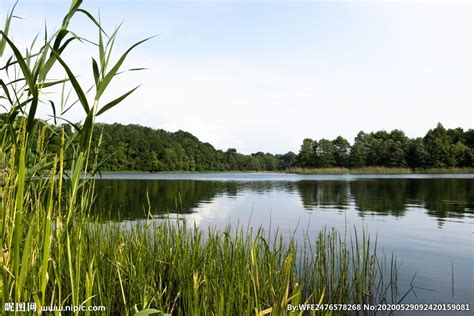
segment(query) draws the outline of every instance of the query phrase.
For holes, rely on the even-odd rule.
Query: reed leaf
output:
[[[7,14],[5,22],[3,29],[3,32],[5,36],[8,36],[13,15],[15,8],[18,2],[18,0],[17,0],[10,11],[11,12]],[[0,57],[2,57],[6,47],[6,41],[4,38],[0,38]]]
[[[121,102],[127,97],[131,94],[137,89],[140,87],[138,86],[137,86],[121,96],[103,106],[96,114],[98,116],[109,110]]]
[[[119,59],[109,72],[105,75],[103,79],[100,83],[98,89],[97,88],[96,100],[98,100],[105,90],[113,78],[117,73],[128,55],[134,48],[152,38],[153,37],[149,37],[136,43],[129,48],[125,52]]]
[[[12,50],[19,65],[25,80],[32,94],[34,94],[36,90],[35,88],[35,84],[33,76],[28,66],[25,61],[25,59],[20,52],[14,43],[9,39],[4,31],[0,30],[0,34],[3,38],[9,45]]]
[[[72,72],[69,67],[56,51],[52,48],[52,54],[54,55],[65,70],[71,83],[72,84],[81,104],[85,111],[87,115],[88,114],[90,113],[90,109],[89,104],[87,100],[87,98],[81,86]]]

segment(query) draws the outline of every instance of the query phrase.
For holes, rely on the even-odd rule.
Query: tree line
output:
[[[403,131],[395,130],[388,132],[383,130],[375,132],[366,133],[362,131],[357,134],[352,145],[344,138],[340,136],[333,140],[324,139],[316,140],[309,138],[304,139],[296,160],[296,166],[304,168],[329,168],[334,167],[355,168],[376,166],[381,167],[426,168],[474,167],[474,130],[470,129],[465,132],[462,128],[446,129],[439,123],[434,129],[430,129],[424,137],[412,138],[407,137]]]
[[[453,167],[468,168],[474,167],[474,129],[465,130],[461,128],[445,129],[441,123],[428,131],[424,137],[409,138],[401,130],[369,132],[359,131],[352,144],[341,135],[332,140],[324,139],[316,140],[309,138],[304,139],[298,153],[275,154],[258,152],[247,155],[238,152],[233,148],[222,150],[214,148],[211,144],[201,141],[191,133],[180,130],[176,132],[170,132],[160,129],[154,129],[134,124],[126,125],[116,124],[97,124],[92,134],[93,146],[99,148],[98,158],[101,163],[100,169],[104,171],[146,171],[150,172],[175,171],[281,171],[293,168],[354,168],[377,167],[423,169],[432,168],[449,168]],[[72,126],[66,124],[61,127],[51,127],[57,131],[49,139],[49,148],[52,153],[59,148],[59,130],[63,127],[68,134],[74,133]]]
[[[247,155],[237,152],[235,148],[230,148],[225,151],[214,148],[211,144],[201,141],[190,133],[184,131],[170,132],[160,129],[154,129],[137,125],[107,124],[97,124],[94,132],[93,139],[96,144],[101,140],[99,159],[102,163],[101,169],[111,171],[134,170],[154,172],[166,171],[268,171],[283,170],[293,166],[296,159],[296,154],[291,152],[283,155],[276,155],[268,153],[258,152]]]

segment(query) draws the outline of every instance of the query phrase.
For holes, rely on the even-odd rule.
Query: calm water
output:
[[[404,302],[435,303],[453,302],[474,304],[473,226],[474,220],[474,175],[405,175],[383,176],[327,175],[307,176],[265,173],[226,174],[110,174],[97,181],[98,196],[94,207],[113,221],[139,221],[145,218],[149,206],[152,214],[180,214],[188,223],[219,228],[240,223],[245,226],[279,228],[281,232],[288,236],[296,230],[298,235],[305,231],[315,235],[323,227],[334,227],[342,231],[347,227],[364,228],[378,238],[378,246],[389,254],[394,253],[401,262],[400,277],[401,291],[407,289],[414,274],[415,293],[406,298]],[[454,273],[454,290],[451,282]]]

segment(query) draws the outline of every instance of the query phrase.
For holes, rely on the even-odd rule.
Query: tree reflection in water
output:
[[[264,195],[272,193],[281,194],[298,194],[306,211],[321,210],[335,210],[342,211],[354,208],[360,216],[370,215],[389,215],[401,217],[412,208],[424,208],[428,215],[442,220],[449,217],[462,218],[467,213],[474,213],[474,180],[470,179],[359,179],[351,181],[332,180],[320,181],[305,180],[296,182],[286,181],[212,181],[190,180],[97,180],[96,185],[97,198],[93,207],[101,216],[105,216],[112,220],[135,219],[144,218],[148,213],[148,208],[152,214],[175,213],[191,213],[197,207],[206,203],[210,203],[218,197],[236,198],[243,194]]]

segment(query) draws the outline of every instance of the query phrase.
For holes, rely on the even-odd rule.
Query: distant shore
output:
[[[291,168],[286,171],[287,173],[302,174],[469,174],[474,173],[474,168],[431,168],[423,169],[401,168],[377,167],[363,167],[359,168]]]
[[[474,168],[432,168],[422,169],[400,168],[376,167],[364,167],[360,168],[292,168],[285,170],[275,170],[271,171],[267,170],[240,171],[242,170],[222,171],[216,170],[194,171],[182,170],[166,171],[148,172],[150,171],[130,170],[101,171],[102,174],[111,174],[130,173],[134,174],[149,173],[171,174],[174,173],[199,174],[204,173],[283,173],[308,175],[315,174],[326,174],[330,175],[335,174],[474,174]]]

